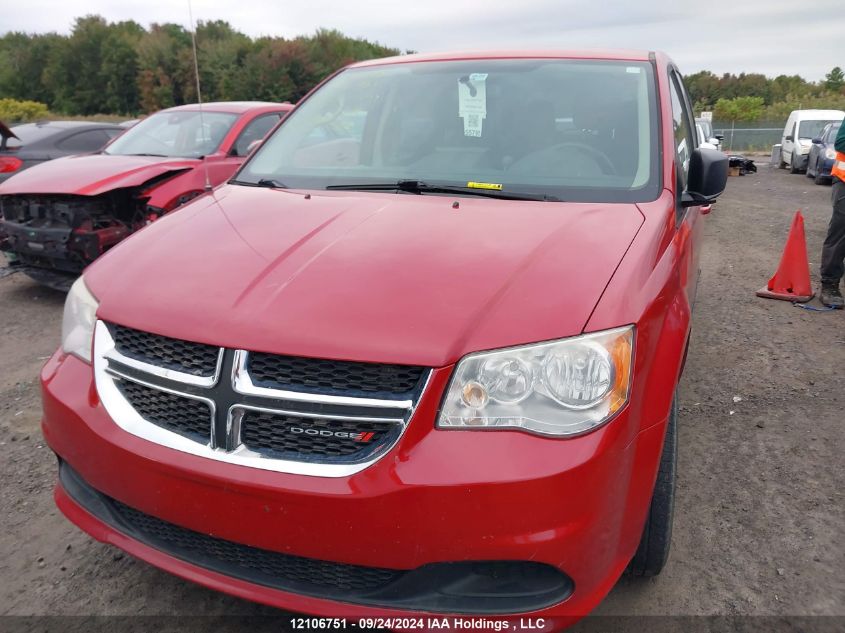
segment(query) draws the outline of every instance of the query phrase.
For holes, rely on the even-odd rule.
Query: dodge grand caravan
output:
[[[129,237],[88,268],[67,297],[61,347],[43,368],[44,435],[59,459],[56,503],[68,518],[89,534],[176,575],[228,593],[299,613],[352,617],[457,614],[577,618],[595,608],[625,570],[638,576],[658,574],[667,558],[671,531],[677,442],[676,390],[688,345],[704,216],[725,185],[727,165],[722,153],[697,147],[693,114],[680,74],[663,53],[522,52],[412,56],[363,62],[341,70],[304,99],[227,184]]]

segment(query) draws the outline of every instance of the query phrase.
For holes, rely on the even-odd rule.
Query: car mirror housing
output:
[[[729,159],[727,155],[715,149],[703,148],[693,150],[689,164],[687,190],[681,197],[682,206],[690,206],[710,204],[724,191],[727,181]]]
[[[787,135],[785,138],[786,141],[794,141],[794,137],[791,135]]]
[[[815,144],[822,144],[822,140],[820,137],[816,137],[812,139],[812,143]]]

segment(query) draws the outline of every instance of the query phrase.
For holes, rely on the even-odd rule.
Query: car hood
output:
[[[171,172],[176,173],[195,168],[202,160],[195,159],[94,154],[61,158],[31,167],[0,185],[0,194],[66,194],[94,196],[119,188],[136,187]]]
[[[453,198],[444,196],[339,192],[300,192],[228,185],[156,222],[119,244],[86,271],[85,280],[100,303],[99,318],[168,336],[219,345],[275,353],[339,359],[444,366],[473,351],[564,337],[579,334],[644,219],[635,205],[506,201],[481,198]]]

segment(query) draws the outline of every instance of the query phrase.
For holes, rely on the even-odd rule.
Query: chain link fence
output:
[[[781,142],[781,137],[785,125],[785,121],[738,122],[734,123],[721,121],[713,121],[714,133],[725,135],[721,145],[725,150],[738,151],[755,151],[770,152],[773,145]]]

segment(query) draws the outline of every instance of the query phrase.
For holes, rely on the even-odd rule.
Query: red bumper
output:
[[[590,612],[614,585],[637,546],[652,490],[666,424],[657,424],[640,433],[635,408],[630,406],[610,424],[585,436],[562,441],[515,432],[435,431],[433,422],[450,369],[437,370],[401,443],[375,464],[354,476],[333,479],[277,473],[230,465],[174,451],[130,435],[115,425],[100,403],[93,385],[91,368],[75,358],[55,354],[42,370],[45,438],[53,450],[95,490],[140,511],[188,529],[238,543],[297,556],[363,566],[406,570],[437,562],[503,560],[542,562],[559,569],[574,581],[574,592],[563,602],[523,616],[579,617]],[[234,578],[176,558],[135,540],[89,513],[57,485],[56,502],[68,518],[92,536],[181,577],[227,593],[288,610],[327,616],[356,617],[403,614],[402,610],[350,604],[286,592]]]

